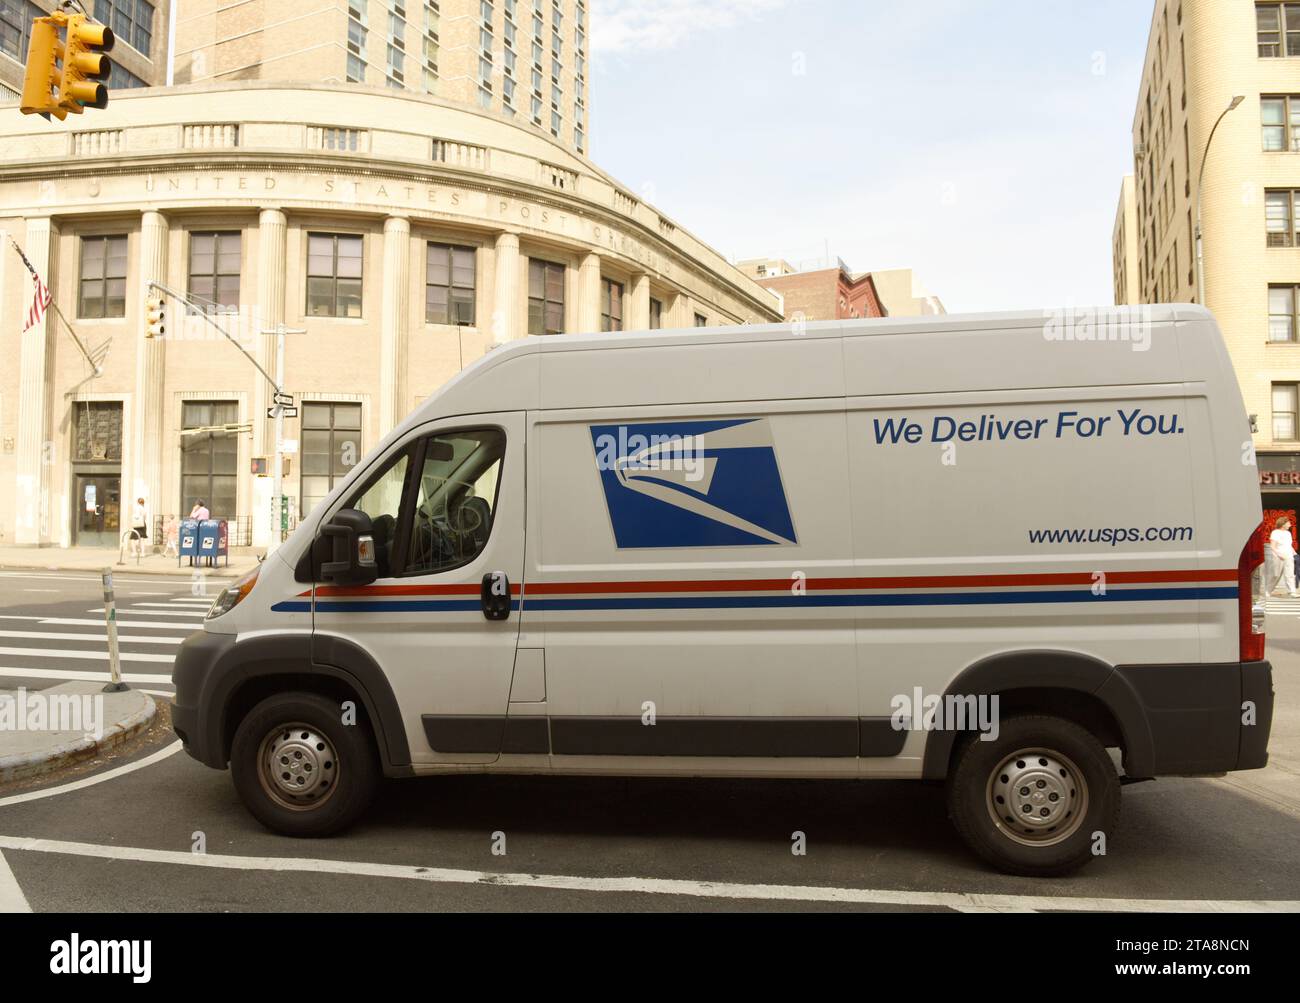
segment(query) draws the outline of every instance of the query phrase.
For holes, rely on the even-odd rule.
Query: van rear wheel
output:
[[[239,724],[231,747],[231,771],[236,789],[249,812],[270,829],[295,837],[318,837],[333,834],[350,825],[368,804],[378,784],[379,772],[374,745],[369,729],[362,723],[344,724],[339,703],[313,693],[293,692],[269,697],[257,704]]]
[[[1120,796],[1119,778],[1104,746],[1089,732],[1071,721],[1044,715],[1016,715],[1003,722],[997,740],[987,742],[973,736],[958,753],[948,780],[948,812],[960,835],[979,856],[1005,872],[1028,876],[1060,876],[1080,867],[1105,848],[1117,821]]]

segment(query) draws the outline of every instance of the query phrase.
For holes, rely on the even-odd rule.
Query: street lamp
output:
[[[1205,306],[1205,283],[1201,207],[1202,202],[1201,197],[1203,179],[1211,143],[1219,125],[1227,114],[1234,110],[1245,100],[1244,96],[1239,95],[1233,97],[1226,108],[1220,113],[1213,126],[1207,139],[1202,155],[1196,190],[1195,216],[1196,220],[1197,301],[1200,305]]]

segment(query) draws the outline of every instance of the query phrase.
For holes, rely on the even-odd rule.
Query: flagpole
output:
[[[61,320],[83,356],[91,367],[95,376],[102,375],[102,368],[97,365],[83,344],[73,327],[59,307],[55,299],[51,288],[45,284],[12,235],[7,231],[3,231],[9,242],[34,278],[45,287],[49,297],[48,308]]]

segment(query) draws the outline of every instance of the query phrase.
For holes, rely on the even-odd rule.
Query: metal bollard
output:
[[[103,588],[104,609],[106,622],[111,681],[103,688],[102,693],[121,692],[130,688],[121,680],[115,601],[111,568],[104,568],[101,575]]]

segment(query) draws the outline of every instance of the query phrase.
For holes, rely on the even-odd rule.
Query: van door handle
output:
[[[495,571],[484,575],[481,584],[481,606],[484,617],[489,620],[504,620],[508,618],[511,606],[511,596],[509,579],[505,572]]]

